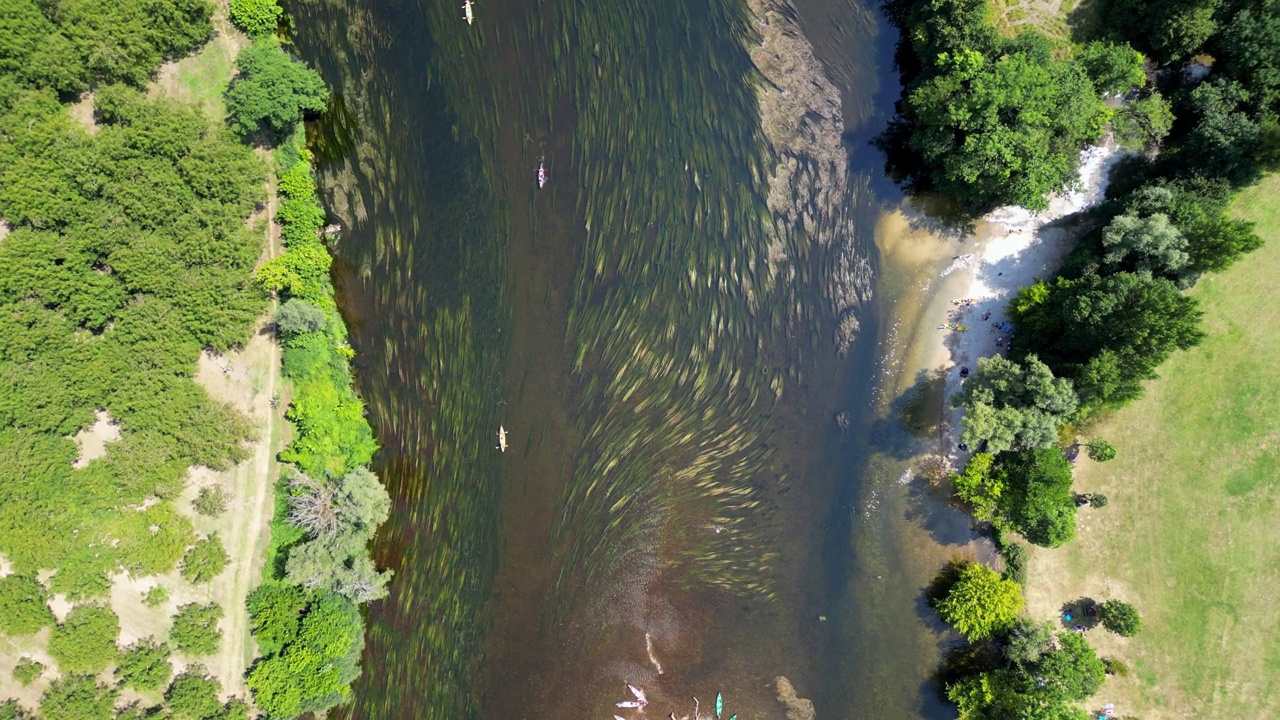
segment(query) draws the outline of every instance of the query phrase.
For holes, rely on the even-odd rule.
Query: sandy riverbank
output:
[[[1041,279],[1049,280],[1071,247],[1077,228],[1070,217],[1102,201],[1110,168],[1120,156],[1113,145],[1083,150],[1080,174],[1080,190],[1052,197],[1049,208],[1036,214],[1019,207],[1000,208],[981,219],[974,235],[961,240],[960,253],[941,273],[942,282],[930,301],[929,313],[935,318],[936,336],[929,366],[943,377],[943,419],[940,430],[940,453],[953,466],[961,466],[969,454],[958,450],[962,410],[950,408],[950,398],[962,388],[961,368],[976,370],[977,359],[1005,353],[1009,339],[1007,306],[1019,289]],[[966,328],[962,330],[949,329],[948,324]]]

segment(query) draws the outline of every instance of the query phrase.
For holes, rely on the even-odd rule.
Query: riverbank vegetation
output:
[[[1080,430],[1137,400],[1163,364],[1207,338],[1199,296],[1187,293],[1205,273],[1220,273],[1263,244],[1252,222],[1226,214],[1234,196],[1280,162],[1280,111],[1272,77],[1280,68],[1280,54],[1263,39],[1280,37],[1280,5],[1267,2],[1134,3],[1112,0],[1093,10],[1115,20],[1100,34],[1057,45],[1029,30],[1005,38],[989,22],[989,6],[980,0],[926,0],[893,4],[891,14],[905,32],[899,56],[907,86],[896,123],[880,142],[919,166],[904,178],[914,189],[947,195],[969,218],[1006,203],[1041,209],[1050,193],[1070,187],[1080,147],[1110,128],[1123,146],[1137,150],[1114,173],[1106,201],[1085,218],[1084,233],[1056,277],[1022,288],[1010,306],[1014,330],[1008,358],[985,358],[952,401],[965,409],[963,442],[978,452],[951,479],[957,498],[994,531],[1011,579],[1026,577],[1026,552],[1007,536],[1014,532],[1034,545],[1056,548],[1075,538],[1077,506],[1107,507],[1107,495],[1075,493],[1073,473]],[[1054,700],[1027,700],[1000,675],[1001,640],[991,646],[986,634],[974,637],[941,601],[934,606],[973,641],[960,652],[967,660],[942,672],[948,697],[960,707],[962,718],[1002,717],[1035,706],[1036,717],[1084,717],[1079,706],[1102,684],[1102,664],[1089,662],[1097,678]],[[1100,616],[1102,627],[1129,638],[1144,625],[1136,607],[1114,597],[1101,605],[1083,603]],[[1086,446],[1089,458],[1101,463],[1117,457],[1116,445],[1096,437]],[[1072,612],[1062,611],[1063,622],[1081,635],[1098,622],[1072,623]],[[1048,642],[1055,648],[1087,642],[1071,632]],[[1043,669],[1032,675],[1043,690]]]
[[[366,465],[376,446],[351,383],[345,334],[328,282],[329,257],[318,234],[325,221],[298,134],[277,153],[283,195],[278,219],[289,251],[253,272],[263,254],[262,231],[245,222],[265,199],[261,189],[268,166],[232,130],[253,142],[270,141],[322,106],[326,92],[316,74],[290,58],[265,27],[275,28],[275,4],[237,2],[238,21],[264,36],[243,53],[240,77],[227,88],[228,128],[178,100],[148,99],[141,90],[165,60],[180,58],[212,37],[212,6],[204,0],[13,2],[0,9],[0,344],[0,549],[12,572],[0,580],[0,633],[25,638],[52,625],[47,654],[58,665],[39,707],[41,718],[147,717],[158,712],[201,718],[242,718],[249,708],[241,701],[220,702],[221,684],[194,665],[171,681],[170,654],[192,659],[219,651],[225,607],[194,601],[178,607],[167,636],[117,647],[121,621],[106,602],[114,577],[174,574],[193,584],[211,583],[232,560],[217,533],[198,538],[191,520],[173,505],[194,465],[223,469],[245,460],[254,428],[239,410],[215,400],[194,381],[199,355],[241,347],[274,293],[308,305],[281,325],[287,374],[297,388],[287,416],[298,427],[295,439],[280,456],[298,469],[282,487],[264,593],[286,588],[302,596],[250,672],[249,685],[272,718],[325,709],[346,696],[346,686],[356,674],[364,629],[356,604],[384,595],[388,576],[374,568],[364,546],[389,510],[389,499]],[[103,422],[119,430],[104,452],[80,458],[77,434]],[[152,692],[166,687],[161,706],[112,709],[123,685]],[[217,487],[205,487],[193,504],[201,515],[218,516],[229,500]],[[44,664],[28,659],[18,664],[24,685],[48,673]],[[305,530],[290,524],[290,509],[309,501],[313,519]],[[75,604],[59,624],[47,606],[54,593]],[[92,90],[92,114],[68,110],[84,90]],[[169,602],[163,584],[146,591],[147,608]],[[90,676],[115,667],[116,685],[102,684]]]

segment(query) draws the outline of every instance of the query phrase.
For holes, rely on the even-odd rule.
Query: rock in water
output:
[[[797,696],[794,688],[788,679],[784,676],[777,676],[775,680],[777,698],[787,709],[786,720],[815,720],[815,711],[812,701]]]

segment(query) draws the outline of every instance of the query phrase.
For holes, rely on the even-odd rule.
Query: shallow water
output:
[[[894,195],[868,145],[897,94],[888,67],[892,39],[876,8],[848,0],[821,0],[779,10],[772,23],[799,21],[839,95],[847,151],[836,160],[779,143],[762,124],[756,88],[779,81],[756,72],[749,55],[766,31],[740,0],[654,3],[620,0],[477,3],[471,28],[452,2],[297,0],[298,51],[320,67],[339,97],[313,135],[328,204],[344,226],[334,277],[358,354],[358,380],[383,448],[376,463],[394,498],[393,516],[375,544],[376,558],[396,571],[390,598],[372,607],[364,673],[346,715],[373,718],[495,718],[610,717],[631,682],[647,691],[649,717],[684,716],[724,692],[727,717],[784,718],[772,679],[785,674],[824,718],[938,716],[926,679],[938,645],[918,604],[919,587],[940,554],[968,543],[967,527],[903,474],[928,428],[900,406],[902,310],[893,268],[876,273],[875,220]],[[780,162],[796,170],[782,193],[769,181]],[[536,188],[534,167],[548,167],[548,187]],[[506,453],[494,448],[499,425],[508,432]]]

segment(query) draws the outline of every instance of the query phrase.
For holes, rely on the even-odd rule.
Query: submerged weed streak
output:
[[[695,580],[737,595],[773,598],[772,497],[788,480],[773,451],[767,410],[781,397],[786,381],[802,382],[811,352],[819,350],[823,317],[841,317],[836,349],[844,351],[857,327],[853,312],[864,297],[867,265],[852,249],[851,192],[842,148],[839,98],[789,16],[777,4],[724,2],[658,8],[619,1],[595,3],[574,16],[576,41],[593,52],[577,54],[577,66],[561,66],[561,84],[572,88],[579,115],[574,149],[587,237],[571,310],[569,334],[586,391],[578,415],[584,439],[555,539],[567,550],[557,589],[570,597],[598,591],[591,578],[617,577],[612,568],[656,555],[681,584]],[[570,613],[576,601],[556,603],[559,611]]]

